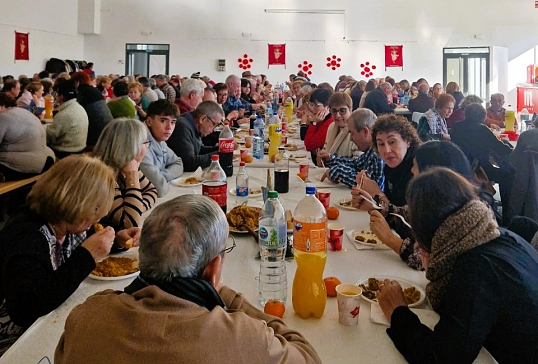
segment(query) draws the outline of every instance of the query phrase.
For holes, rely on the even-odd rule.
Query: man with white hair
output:
[[[227,77],[225,82],[228,88],[228,92],[229,92],[227,100],[222,106],[226,116],[231,112],[235,110],[239,111],[239,116],[243,117],[245,111],[251,112],[260,108],[262,104],[252,104],[248,102],[243,101],[240,97],[241,93],[241,82],[239,77],[235,75],[231,75]]]
[[[418,85],[418,93],[417,97],[413,98],[414,99],[409,100],[408,108],[410,112],[416,112],[423,113],[435,107],[435,99],[429,95],[429,85],[425,82],[423,82]]]
[[[229,235],[228,226],[225,214],[213,200],[205,196],[191,194],[177,197],[156,207],[144,222],[139,245],[139,261],[140,275],[123,291],[107,290],[93,295],[71,312],[65,323],[65,329],[56,349],[54,360],[56,364],[73,363],[82,364],[115,362],[135,364],[158,363],[200,363],[209,364],[226,363],[247,364],[321,363],[321,359],[305,338],[295,330],[289,329],[281,319],[264,313],[245,300],[243,296],[220,283],[224,260],[236,245]]]
[[[204,94],[205,83],[198,79],[193,78],[189,78],[184,81],[181,85],[180,96],[175,102],[179,109],[181,114],[194,111],[196,108],[202,101]]]
[[[381,83],[379,87],[369,92],[365,99],[364,108],[367,108],[371,110],[378,116],[385,114],[394,112],[395,104],[388,104],[388,97],[392,95],[392,86],[389,82]]]

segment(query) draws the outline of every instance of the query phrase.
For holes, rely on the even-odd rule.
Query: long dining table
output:
[[[298,330],[314,347],[324,363],[406,363],[404,357],[399,353],[386,333],[387,326],[379,322],[379,307],[371,308],[371,304],[363,300],[360,309],[358,326],[344,326],[339,323],[336,297],[329,297],[322,318],[303,319],[294,313],[292,305],[292,282],[297,267],[293,260],[286,262],[288,285],[286,309],[283,319],[289,327]],[[53,363],[55,349],[63,330],[65,321],[71,310],[95,293],[106,289],[123,290],[134,278],[109,281],[95,280],[88,276],[66,301],[51,313],[38,319],[0,359],[0,363],[17,363],[40,364]],[[411,269],[391,249],[378,249],[352,242],[350,238],[345,236],[342,251],[329,251],[323,277],[336,276],[344,283],[354,283],[367,277],[388,276],[408,281],[424,290],[427,283],[424,272]],[[223,272],[223,283],[243,294],[251,303],[258,303],[258,277],[260,261],[255,259],[259,249],[253,237],[247,234],[234,234],[237,247],[225,257]],[[311,164],[309,178],[311,185],[331,191],[331,205],[338,206],[340,215],[336,221],[344,225],[346,232],[355,229],[369,230],[369,215],[365,212],[344,208],[338,205],[337,201],[350,198],[350,188],[326,180],[322,182],[320,178],[325,170]],[[290,164],[290,188],[288,193],[279,194],[279,198],[285,209],[293,211],[300,200],[304,197],[306,184],[296,176],[298,172],[298,163],[292,160]],[[269,163],[266,159],[247,164],[250,188],[257,189],[265,185]],[[415,311],[427,325],[433,328],[438,318],[426,299]],[[169,194],[158,200],[158,204],[184,194],[201,193],[201,186],[179,187],[171,184]],[[484,348],[475,363],[496,363]],[[263,202],[261,197],[249,198],[248,206],[261,207]],[[228,211],[236,205],[235,197],[230,193],[228,197]],[[120,255],[137,257],[139,248],[134,248]],[[228,179],[228,190],[235,189],[235,175]],[[300,149],[292,154],[306,152]],[[188,177],[191,173],[185,173],[183,177]]]

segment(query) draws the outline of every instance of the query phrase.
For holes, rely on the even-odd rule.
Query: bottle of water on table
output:
[[[258,116],[254,124],[253,148],[253,157],[258,160],[263,159],[264,155],[264,132],[265,126],[262,117]]]
[[[245,166],[245,162],[241,160],[240,164],[239,169],[236,176],[236,204],[239,205],[245,204],[248,202],[249,194],[249,178]]]

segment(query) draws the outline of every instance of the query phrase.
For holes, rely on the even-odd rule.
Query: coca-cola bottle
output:
[[[219,135],[219,152],[220,164],[225,173],[226,176],[229,177],[233,175],[233,163],[234,141],[234,137],[227,121]]]
[[[219,163],[219,155],[212,155],[211,160],[212,160],[211,164],[206,172],[204,173],[202,185],[202,194],[209,197],[218,203],[218,204],[226,214],[227,208],[227,178],[224,171],[221,167]]]

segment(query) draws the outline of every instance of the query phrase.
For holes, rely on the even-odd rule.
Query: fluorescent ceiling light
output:
[[[294,13],[315,14],[345,14],[345,10],[333,9],[265,9],[266,14],[267,13]]]

